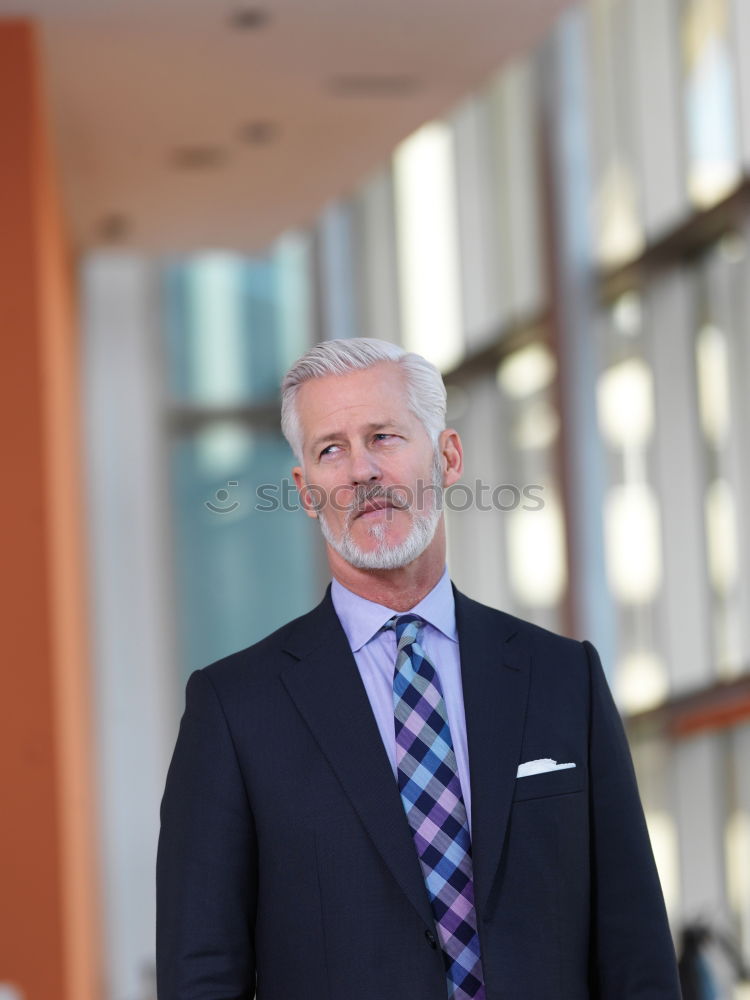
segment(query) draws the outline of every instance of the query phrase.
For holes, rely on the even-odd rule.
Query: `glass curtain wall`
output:
[[[748,227],[746,166],[750,160],[750,39],[737,30],[749,17],[741,0],[590,0],[565,16],[542,48],[504,68],[484,86],[403,141],[386,164],[316,229],[316,271],[331,285],[331,225],[350,252],[338,255],[338,294],[352,298],[349,325],[325,321],[325,336],[379,335],[423,353],[442,369],[449,389],[449,420],[463,435],[467,460],[461,488],[447,502],[449,564],[457,585],[477,598],[581,639],[571,583],[591,565],[591,538],[598,538],[604,555],[610,635],[600,637],[613,652],[606,665],[619,706],[628,719],[650,828],[674,929],[702,916],[747,948],[748,913],[736,887],[748,881],[750,825],[739,754],[747,742],[745,718],[711,714],[718,683],[739,685],[727,694],[738,704],[750,674],[748,496],[747,420],[749,280],[745,237]],[[580,174],[566,177],[554,169],[548,117],[570,123],[544,63],[557,58],[574,35],[587,53],[581,93]],[[560,218],[589,232],[585,276],[558,261]],[[604,467],[604,500],[584,533],[571,514]],[[572,369],[560,346],[571,343],[571,318],[592,315],[591,337],[575,340],[591,368]],[[571,416],[572,394],[590,397],[595,434]],[[715,956],[718,983],[734,984],[737,973]],[[582,176],[590,213],[581,210]],[[560,131],[561,149],[576,138]]]
[[[682,63],[684,79],[683,93],[686,141],[688,190],[692,201],[699,208],[709,207],[728,194],[739,182],[741,175],[741,142],[738,112],[737,69],[733,56],[732,37],[733,29],[731,0],[682,0],[680,13]]]
[[[648,331],[643,314],[643,301],[637,290],[630,290],[620,295],[600,321],[601,370],[597,381],[597,405],[600,437],[607,456],[608,483],[603,513],[606,565],[610,593],[617,610],[619,656],[611,676],[617,699],[624,711],[635,712],[658,704],[667,696],[668,680],[660,630],[659,604],[663,589],[662,510],[654,484],[653,449],[655,430],[654,375],[643,344]]]
[[[702,256],[695,268],[694,301],[695,330],[696,404],[700,425],[705,542],[708,572],[713,663],[717,677],[729,679],[746,670],[750,659],[750,624],[747,613],[750,602],[748,518],[740,516],[748,502],[748,391],[750,331],[747,315],[747,285],[749,274],[743,237],[730,233]]]
[[[290,473],[294,459],[279,429],[278,386],[286,368],[310,344],[309,255],[307,240],[287,236],[266,258],[254,259],[215,253],[169,262],[163,275],[169,410],[171,480],[181,661],[185,677],[193,670],[261,638],[274,628],[309,609],[319,596],[316,535],[300,509]]]
[[[736,31],[748,12],[732,0],[668,0],[660,5],[631,0],[593,0],[589,5],[591,58],[592,136],[597,178],[594,195],[600,324],[597,394],[601,442],[607,456],[608,494],[603,514],[610,596],[617,613],[617,659],[612,683],[621,708],[627,714],[652,839],[674,930],[701,922],[713,933],[708,959],[717,995],[739,998],[738,961],[749,958],[746,893],[750,837],[745,784],[746,692],[750,663],[747,626],[749,568],[747,489],[750,461],[747,445],[748,323],[747,203],[736,195],[748,187],[742,152],[750,132],[746,85],[747,38]],[[713,709],[719,691],[733,708]]]
[[[567,557],[562,492],[557,469],[560,422],[554,390],[557,367],[555,357],[545,340],[538,338],[508,353],[497,368],[496,378],[500,401],[499,414],[506,445],[506,473],[508,485],[498,495],[498,505],[503,512],[506,546],[506,565],[513,612],[556,631],[566,631],[563,613],[568,577]]]

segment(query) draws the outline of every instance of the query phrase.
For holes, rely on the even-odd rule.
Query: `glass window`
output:
[[[313,310],[311,289],[312,241],[307,233],[290,232],[283,235],[276,243],[271,252],[274,283],[273,289],[277,318],[277,365],[277,373],[280,377],[307,349],[313,342],[312,317]]]
[[[630,80],[632,90],[629,97],[635,108],[635,129],[641,181],[644,226],[649,236],[657,239],[665,232],[680,222],[689,212],[682,123],[682,100],[679,34],[679,0],[628,0],[633,31],[632,51],[635,69]]]
[[[184,675],[254,641],[311,607],[320,595],[316,533],[299,507],[290,474],[294,459],[280,432],[279,385],[286,368],[308,347],[311,334],[309,238],[301,234],[287,234],[261,259],[214,253],[169,263],[164,272],[167,379],[170,391],[169,430],[170,485],[180,662]]]
[[[541,129],[539,110],[540,103],[537,58],[518,59],[506,67],[492,80],[487,96],[494,198],[491,205],[485,206],[485,212],[492,212],[493,237],[495,254],[493,278],[501,312],[500,321],[527,322],[536,318],[546,305],[547,295],[543,248],[543,222]]]
[[[464,338],[468,348],[479,348],[497,337],[501,324],[501,300],[504,295],[502,273],[497,256],[498,228],[495,224],[495,207],[497,198],[492,171],[489,102],[483,94],[463,102],[451,117],[456,157],[456,177],[459,229]]]
[[[254,429],[235,420],[209,421],[193,433],[172,439],[171,462],[179,633],[184,654],[181,664],[186,676],[195,669],[258,640],[277,627],[310,609],[319,598],[315,569],[316,528],[298,507],[298,496],[289,475],[292,462],[288,446],[279,433],[269,429]]]
[[[609,587],[617,612],[619,654],[613,674],[615,696],[625,712],[634,712],[655,706],[668,694],[668,675],[662,652],[663,644],[659,624],[659,605],[663,584],[661,512],[651,470],[655,417],[654,378],[644,350],[643,304],[640,295],[633,289],[618,298],[603,321],[602,367],[597,384],[597,406],[599,427],[607,458],[608,480],[603,513],[606,567]]]
[[[403,346],[426,357],[442,370],[448,370],[460,361],[463,351],[454,152],[452,131],[445,123],[436,121],[422,127],[398,147],[393,160],[396,206],[396,221],[402,319]]]
[[[744,244],[737,236],[727,237],[704,257],[697,270],[695,354],[697,405],[702,440],[705,535],[710,591],[715,670],[725,678],[744,670],[750,658],[750,630],[747,613],[750,600],[748,518],[741,518],[741,511],[747,510],[749,470],[746,430],[750,416],[747,399],[749,327],[744,305],[748,268]]]
[[[350,202],[341,201],[330,204],[320,218],[318,229],[320,297],[323,327],[319,339],[344,339],[359,336],[359,308],[357,300],[359,278],[355,248],[354,207]]]
[[[400,343],[400,323],[393,180],[390,166],[371,177],[354,196],[356,242],[355,253],[360,265],[360,311],[362,335]]]
[[[166,305],[165,325],[169,351],[168,387],[173,400],[193,405],[237,404],[243,401],[274,399],[278,390],[279,375],[286,360],[284,341],[279,329],[276,288],[278,264],[272,257],[249,259],[226,253],[206,253],[184,260],[173,261],[167,265],[165,277]]]
[[[461,380],[448,382],[447,425],[460,433],[464,449],[464,471],[460,482],[446,490],[445,501],[448,560],[451,575],[459,588],[475,599],[494,607],[507,608],[511,605],[507,583],[507,558],[504,533],[505,510],[515,499],[509,489],[495,490],[509,481],[506,477],[505,436],[497,433],[502,424],[494,368],[489,366]]]
[[[505,483],[512,484],[504,495],[508,582],[516,613],[557,631],[564,630],[563,607],[567,592],[568,577],[565,527],[557,460],[560,426],[554,391],[557,368],[554,354],[543,340],[534,340],[508,354],[497,368],[497,383],[501,402],[499,426],[507,429]]]
[[[595,241],[600,262],[605,266],[614,267],[638,256],[644,247],[643,212],[637,143],[637,108],[635,94],[633,12],[631,4],[625,0],[591,0],[590,36],[591,40],[590,87],[593,115],[594,159],[596,170],[594,197]]]
[[[741,176],[737,101],[731,39],[731,13],[729,0],[682,0],[682,48],[684,79],[684,106],[688,164],[688,190],[693,203],[699,207],[707,207],[717,202],[735,187]]]

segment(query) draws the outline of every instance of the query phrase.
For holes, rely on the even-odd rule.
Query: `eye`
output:
[[[331,449],[339,446],[333,444],[325,447],[320,453],[319,457],[322,457],[326,455],[331,453]]]
[[[374,435],[376,439],[385,439],[394,438],[396,435],[386,432],[379,432]]]

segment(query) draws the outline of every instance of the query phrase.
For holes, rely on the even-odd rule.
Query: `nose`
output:
[[[365,448],[359,448],[351,452],[350,467],[350,474],[352,485],[358,485],[371,484],[380,480],[381,476],[381,472],[374,456]]]

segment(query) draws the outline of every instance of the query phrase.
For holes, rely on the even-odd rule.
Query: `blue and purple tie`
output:
[[[416,847],[431,902],[443,956],[450,1000],[484,1000],[485,993],[474,899],[470,835],[445,705],[438,675],[420,642],[423,620],[408,614],[390,618],[385,627],[395,629],[398,647],[393,686],[398,786]]]

